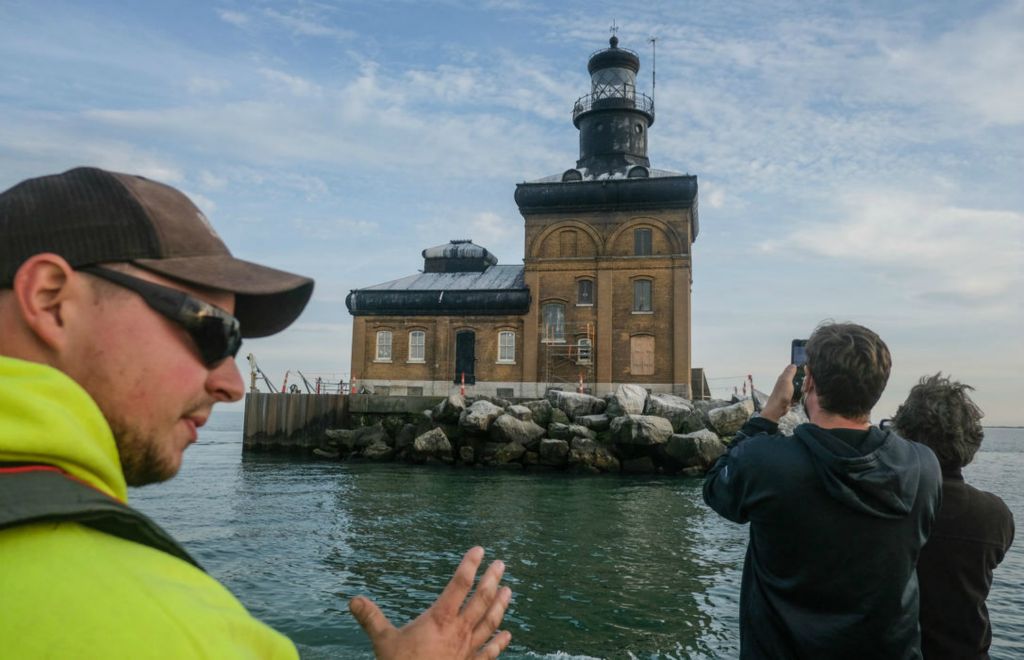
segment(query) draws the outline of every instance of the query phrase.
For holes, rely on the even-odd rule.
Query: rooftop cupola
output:
[[[428,248],[421,251],[424,258],[424,273],[483,272],[488,268],[497,264],[497,258],[484,247],[476,245],[469,239],[455,239],[446,244]]]
[[[636,79],[640,64],[639,56],[634,51],[618,47],[618,37],[612,36],[608,48],[592,53],[588,63],[588,70],[591,76],[591,91],[577,100],[573,109],[573,122],[580,132],[580,157],[577,163],[577,168],[586,168],[592,175],[626,169],[634,165],[650,166],[647,154],[647,131],[654,121],[654,103],[652,98],[636,90]]]

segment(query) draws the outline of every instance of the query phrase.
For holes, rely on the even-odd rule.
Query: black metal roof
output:
[[[515,265],[494,265],[481,272],[443,272],[421,273],[360,289],[352,290],[345,300],[351,315],[491,315],[524,314],[529,310],[530,294],[524,280],[524,267]]]

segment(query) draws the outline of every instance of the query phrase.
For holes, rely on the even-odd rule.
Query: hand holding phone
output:
[[[791,363],[798,367],[797,372],[793,379],[794,391],[792,399],[794,403],[800,400],[802,393],[802,385],[804,378],[806,359],[806,339],[793,339],[791,343]]]

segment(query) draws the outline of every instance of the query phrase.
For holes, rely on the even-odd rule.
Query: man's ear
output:
[[[24,325],[34,334],[36,339],[51,350],[58,351],[67,344],[66,317],[68,304],[75,294],[72,284],[74,271],[61,256],[51,253],[42,253],[33,256],[23,263],[16,273],[12,287],[17,308],[21,315]]]
[[[812,374],[808,364],[804,364],[804,377],[802,385],[802,392],[805,396],[814,390],[814,382]]]

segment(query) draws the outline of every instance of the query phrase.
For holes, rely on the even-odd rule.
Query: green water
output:
[[[306,461],[285,457],[241,455],[239,415],[217,413],[188,453],[181,475],[167,484],[132,490],[132,501],[168,528],[259,617],[295,640],[304,658],[371,657],[369,645],[345,607],[349,596],[369,594],[396,623],[414,617],[434,601],[467,547],[479,544],[507,563],[506,580],[515,594],[504,624],[514,637],[506,657],[689,658],[729,658],[738,656],[738,595],[747,528],[724,521],[702,505],[699,480],[572,476],[423,467]],[[1024,607],[1018,586],[1024,574],[1022,554],[1014,547],[998,571],[989,604],[994,624],[993,658],[1019,657],[1024,650]],[[1024,466],[1023,442],[1007,439],[1005,451],[982,451],[967,479],[1001,493],[1021,520],[1020,471]]]

